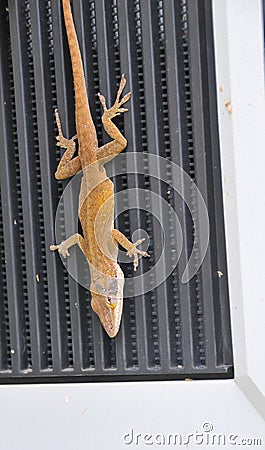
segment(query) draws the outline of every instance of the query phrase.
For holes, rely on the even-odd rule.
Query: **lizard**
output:
[[[58,131],[57,146],[66,149],[57,167],[55,179],[63,179],[73,176],[82,170],[82,177],[79,198],[79,209],[78,213],[83,235],[76,233],[57,245],[51,245],[49,250],[57,250],[66,259],[69,255],[69,248],[77,244],[85,255],[90,271],[90,277],[91,307],[98,316],[104,329],[111,338],[115,337],[119,330],[122,315],[123,301],[124,274],[117,261],[119,244],[127,250],[127,255],[134,258],[134,271],[138,265],[138,255],[149,257],[147,252],[139,250],[138,246],[145,240],[141,239],[134,243],[130,242],[120,231],[114,228],[114,184],[107,176],[104,164],[112,159],[127,147],[127,140],[112,121],[113,118],[129,110],[122,106],[130,99],[131,93],[128,93],[121,98],[126,82],[124,74],[122,75],[115,102],[111,108],[107,109],[105,97],[99,93],[99,99],[103,108],[102,123],[106,132],[112,140],[103,146],[98,147],[98,140],[90,109],[82,59],[71,8],[70,0],[62,0],[64,19],[70,53],[74,83],[76,135],[69,140],[63,136],[58,110],[54,110]],[[78,142],[78,155],[74,156],[76,152],[76,138]]]

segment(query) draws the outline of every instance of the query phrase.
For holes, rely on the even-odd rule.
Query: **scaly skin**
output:
[[[107,177],[104,164],[122,151],[127,145],[126,139],[111,121],[115,116],[128,111],[121,106],[130,99],[130,92],[121,99],[121,95],[126,83],[124,75],[121,80],[115,103],[111,108],[107,109],[104,96],[98,94],[103,107],[102,123],[107,133],[114,140],[98,149],[98,142],[95,128],[90,111],[81,56],[71,11],[70,0],[62,0],[64,16],[72,64],[74,82],[76,123],[77,135],[70,139],[64,139],[57,109],[55,113],[59,134],[57,138],[57,145],[66,149],[59,164],[55,175],[56,179],[63,179],[75,175],[79,170],[83,171],[79,200],[79,218],[82,226],[83,236],[76,234],[59,244],[50,246],[51,251],[57,250],[65,257],[69,256],[68,250],[73,244],[78,244],[86,257],[90,268],[91,278],[90,288],[92,296],[91,307],[97,313],[104,328],[110,337],[114,337],[118,333],[122,314],[124,275],[117,262],[118,248],[118,243],[126,249],[129,257],[134,257],[134,270],[138,265],[138,255],[149,256],[146,252],[141,251],[136,248],[144,240],[140,240],[133,244],[121,233],[114,229],[114,190],[112,181]],[[73,159],[76,137],[78,141],[78,156]]]

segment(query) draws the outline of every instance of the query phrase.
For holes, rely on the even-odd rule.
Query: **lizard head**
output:
[[[92,295],[91,306],[94,312],[98,315],[102,325],[108,335],[112,338],[116,336],[119,330],[123,306],[123,295],[124,275],[118,265],[118,268],[111,277],[104,274],[91,282],[90,288]]]

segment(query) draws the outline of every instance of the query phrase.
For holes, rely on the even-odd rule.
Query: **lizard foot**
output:
[[[71,148],[74,146],[74,140],[77,139],[77,135],[74,136],[70,139],[65,138],[62,133],[61,124],[58,111],[56,108],[55,112],[55,116],[58,130],[59,133],[57,137],[56,135],[56,140],[58,141],[56,145],[66,149]]]
[[[140,255],[144,257],[150,257],[150,256],[147,252],[137,249],[137,245],[138,247],[145,239],[143,238],[138,240],[133,244],[133,247],[127,252],[127,256],[132,257],[134,257],[134,271],[136,271],[139,263],[139,260],[138,255]]]
[[[109,109],[108,108],[107,110],[105,97],[99,93],[98,95],[104,111],[103,115],[103,119],[107,118],[111,119],[121,114],[122,113],[129,111],[127,110],[129,109],[120,107],[130,99],[131,94],[130,92],[125,95],[122,99],[120,99],[122,92],[126,84],[126,80],[124,75],[123,73],[120,83],[115,102],[113,106]]]
[[[66,245],[65,241],[62,241],[61,244],[57,245],[50,245],[50,250],[52,251],[56,251],[57,249],[59,253],[65,258],[69,256],[70,256],[67,245]]]

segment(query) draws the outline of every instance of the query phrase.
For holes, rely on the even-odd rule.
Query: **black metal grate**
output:
[[[183,248],[179,263],[162,284],[156,286],[156,272],[150,273],[148,280],[150,288],[145,294],[135,293],[133,265],[123,264],[129,296],[125,301],[121,330],[115,339],[109,339],[90,307],[90,293],[71,278],[58,257],[49,251],[49,245],[54,242],[54,219],[59,200],[67,183],[55,181],[54,174],[61,155],[55,144],[56,130],[53,111],[59,107],[65,133],[70,136],[75,135],[73,80],[60,0],[30,0],[13,2],[4,0],[0,3],[0,96],[0,297],[0,380],[4,382],[21,381],[146,379],[200,377],[232,377],[233,373],[223,218],[216,105],[213,38],[210,0],[94,0],[73,2],[73,12],[83,56],[92,113],[101,145],[107,140],[101,124],[101,110],[97,92],[103,92],[109,101],[114,100],[121,74],[125,72],[132,97],[127,115],[116,120],[128,141],[126,152],[143,155],[141,168],[135,156],[135,173],[126,173],[126,162],[122,162],[124,173],[114,178],[116,192],[122,192],[120,210],[115,225],[129,238],[135,229],[146,230],[150,239],[149,246],[150,258],[140,262],[139,274],[147,273],[161,257],[163,272],[168,270],[165,251],[175,265],[175,252],[179,245],[172,209],[176,211],[183,234]],[[200,218],[192,181],[197,184],[207,205],[210,222],[210,242],[204,262],[194,277],[186,285],[180,281],[194,244],[200,238],[195,234]],[[191,181],[185,193],[191,204],[191,213],[182,199],[171,187],[174,176],[171,162],[178,164],[190,177]],[[152,191],[172,207],[161,224],[154,216]],[[150,176],[149,154],[166,158],[166,167],[155,167],[161,179]],[[136,193],[136,208],[129,191],[134,188],[145,189],[145,210],[141,210]],[[58,218],[61,234],[67,236],[64,208],[60,205]],[[195,245],[195,261],[200,257],[199,245]],[[88,268],[83,275],[88,279]]]

